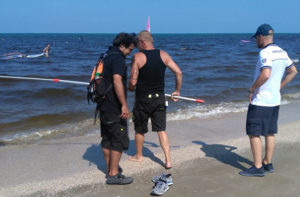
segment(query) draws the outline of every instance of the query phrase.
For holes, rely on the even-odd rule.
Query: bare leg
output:
[[[144,138],[144,134],[135,133],[137,134],[135,134],[136,150],[136,155],[131,157],[129,157],[129,160],[137,162],[141,162],[143,160],[142,149],[143,151]]]
[[[263,159],[264,164],[268,164],[272,162],[271,161],[275,145],[275,136],[273,135],[269,135],[265,137],[265,154],[264,161]]]
[[[107,174],[110,170],[110,157],[111,153],[110,155],[110,149],[104,148],[102,148],[103,154],[104,154],[104,158],[106,163],[107,169]]]
[[[254,161],[253,164],[256,168],[261,168],[262,166],[262,142],[260,136],[255,136],[249,135],[251,147],[252,152]]]
[[[165,159],[166,163],[165,162],[165,167],[168,169],[172,167],[171,163],[170,148],[168,136],[166,132],[167,131],[158,131],[157,133],[159,137],[160,144],[163,150],[165,155]]]
[[[117,151],[113,150],[111,150],[110,153],[110,167],[109,176],[114,176],[118,174],[118,168],[121,156],[122,156],[122,152]]]

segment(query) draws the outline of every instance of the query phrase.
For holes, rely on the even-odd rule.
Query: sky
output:
[[[300,1],[298,0],[47,0],[0,0],[0,33],[107,33],[130,32],[138,32],[145,29],[148,16],[151,18],[151,33],[251,33],[255,32],[258,26],[263,23],[268,23],[272,25],[276,33],[300,33]]]

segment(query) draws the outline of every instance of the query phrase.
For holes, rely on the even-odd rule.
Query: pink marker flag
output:
[[[146,29],[149,33],[150,31],[150,16],[148,16],[148,19]]]

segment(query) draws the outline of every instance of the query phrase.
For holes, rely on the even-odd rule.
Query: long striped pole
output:
[[[89,83],[85,82],[74,81],[68,80],[63,80],[55,78],[54,79],[44,78],[39,78],[27,77],[11,76],[0,76],[0,78],[9,79],[14,79],[29,80],[47,81],[56,82],[69,83],[74,84],[89,85]]]
[[[29,77],[11,76],[6,76],[0,75],[0,78],[7,79],[11,79],[28,80],[46,81],[55,82],[67,83],[76,84],[85,85],[89,85],[89,83],[88,82],[84,82],[68,80],[63,80],[55,78],[54,79],[46,78],[39,78]],[[206,102],[204,100],[192,98],[180,96],[173,96],[175,98],[183,100],[196,102],[198,103],[202,103]],[[165,94],[166,97],[172,97],[172,95],[168,94]]]
[[[187,97],[179,96],[173,96],[175,98],[184,100],[189,101],[191,101],[199,103],[204,103],[205,101],[200,99],[196,99]],[[165,94],[166,97],[172,97],[172,95],[168,94]]]

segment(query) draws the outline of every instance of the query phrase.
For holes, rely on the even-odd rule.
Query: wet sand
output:
[[[242,177],[237,173],[242,169],[250,167],[252,160],[248,138],[245,134],[245,123],[246,113],[235,113],[203,120],[195,120],[168,122],[168,131],[171,143],[171,154],[173,162],[173,168],[167,172],[172,173],[174,184],[163,196],[288,196],[293,196],[300,191],[299,184],[300,179],[299,156],[300,146],[296,144],[300,139],[299,129],[300,125],[299,103],[281,106],[279,126],[279,131],[273,163],[276,171],[262,178]],[[156,134],[152,133],[147,134],[144,151],[145,158],[142,163],[129,162],[127,158],[135,153],[132,127],[130,127],[131,148],[122,156],[121,164],[125,175],[134,176],[134,181],[131,185],[121,186],[111,186],[105,185],[105,168],[103,158],[99,144],[99,135],[80,137],[75,137],[47,142],[34,145],[17,145],[0,147],[0,196],[141,196],[149,196],[152,189],[151,177],[162,172],[166,172],[163,167],[164,159]]]

